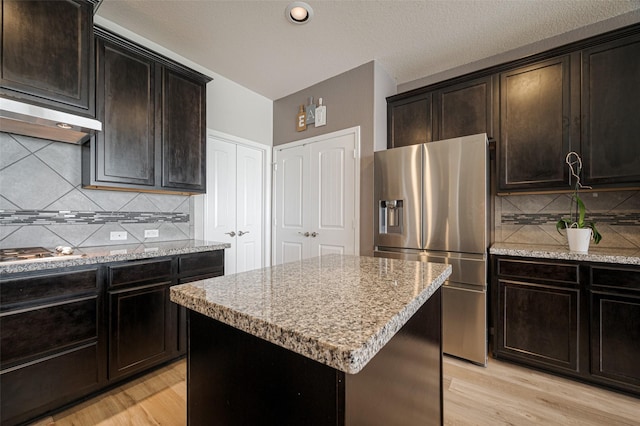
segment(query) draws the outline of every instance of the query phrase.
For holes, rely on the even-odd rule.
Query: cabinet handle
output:
[[[319,235],[320,234],[316,232],[312,232],[311,235],[311,237],[315,237]]]
[[[238,231],[238,236],[244,236],[242,235],[247,234],[251,231]]]
[[[236,233],[233,231],[225,233],[226,234],[232,236],[230,237],[235,237]]]
[[[305,237],[309,237],[310,233],[309,235],[309,232],[301,233],[303,232],[297,232],[300,234],[304,236]]]

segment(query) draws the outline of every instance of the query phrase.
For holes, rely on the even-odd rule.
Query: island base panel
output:
[[[192,311],[188,310],[189,334],[187,385],[187,416],[189,425],[219,424],[232,425],[372,425],[407,424],[442,425],[442,406],[441,294],[440,288],[360,372],[352,376]]]

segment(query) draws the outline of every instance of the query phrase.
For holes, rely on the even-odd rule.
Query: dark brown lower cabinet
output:
[[[500,330],[501,338],[498,344],[499,350],[517,358],[523,357],[530,362],[576,372],[578,368],[579,323],[579,290],[554,286],[499,280],[502,323]]]
[[[12,425],[22,423],[97,390],[106,383],[105,341],[102,326],[102,288],[99,270],[95,269],[32,274],[16,278],[3,278],[0,283],[0,354],[1,366],[0,370],[1,420],[2,425]]]
[[[591,347],[591,359],[590,372],[599,382],[615,386],[621,385],[632,388],[640,395],[640,271],[634,269],[594,267],[592,271],[592,282],[590,291],[591,319],[590,337]]]
[[[26,423],[101,391],[107,387],[184,355],[186,351],[186,312],[170,301],[169,288],[174,284],[224,274],[224,250],[176,256],[114,263],[93,267],[64,268],[34,273],[7,274],[0,277],[0,423],[4,426]]]
[[[514,361],[534,367],[623,391],[640,395],[640,285],[640,268],[635,266],[609,265],[582,262],[556,261],[493,256],[493,289],[495,338],[493,344],[495,357]]]
[[[178,284],[182,284],[195,281],[224,275],[224,250],[213,251],[182,255],[178,260]],[[187,309],[172,302],[172,315],[177,318],[177,329],[173,336],[175,340],[175,350],[178,355],[185,355],[187,350]]]
[[[171,331],[169,293],[170,280],[156,284],[109,292],[110,314],[109,322],[110,326],[109,341],[109,378],[112,379],[143,370],[148,367],[169,359],[172,352],[170,335]]]

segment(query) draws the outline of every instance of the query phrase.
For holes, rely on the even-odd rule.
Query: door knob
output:
[[[244,236],[242,235],[247,234],[251,231],[238,231],[238,236]]]
[[[304,236],[305,237],[309,237],[310,233],[309,235],[309,232],[301,233],[303,232],[297,232],[300,234]]]
[[[232,236],[230,237],[235,237],[236,233],[233,231],[225,233],[226,234]]]
[[[311,235],[311,237],[315,237],[320,234],[316,232],[312,232]]]

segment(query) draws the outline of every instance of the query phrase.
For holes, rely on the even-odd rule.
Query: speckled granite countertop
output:
[[[636,249],[624,249],[602,248],[592,245],[590,246],[588,254],[573,253],[569,251],[568,246],[552,245],[540,245],[518,244],[496,243],[490,249],[491,254],[512,256],[567,260],[608,263],[623,264],[640,265],[640,250]]]
[[[171,300],[188,308],[314,360],[350,374],[358,373],[441,285],[452,272],[448,265],[369,257],[329,255],[246,272],[171,287]]]
[[[182,240],[153,243],[120,245],[76,248],[72,256],[59,256],[26,262],[10,263],[0,263],[0,274],[25,272],[51,269],[56,268],[77,266],[140,259],[217,250],[229,248],[231,244],[210,241],[194,240]],[[48,248],[53,251],[53,248]]]

